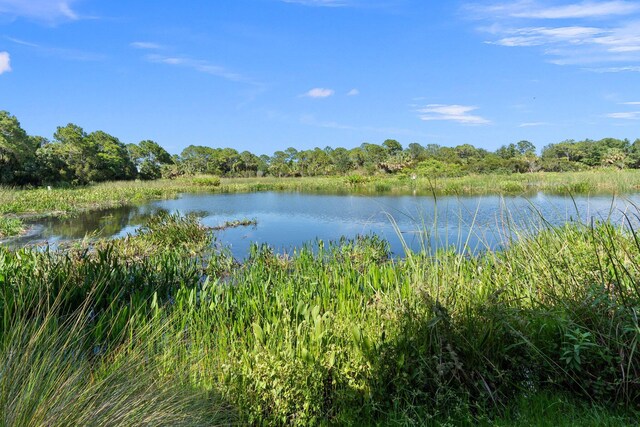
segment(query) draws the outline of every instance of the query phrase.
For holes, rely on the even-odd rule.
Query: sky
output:
[[[539,147],[569,139],[640,138],[640,0],[584,1],[523,0],[519,1],[351,0],[165,0],[143,1],[105,0],[0,0],[0,108],[16,116],[27,133],[51,138],[56,128],[73,122],[88,131],[102,130],[129,144],[151,138],[176,155],[190,144],[232,148],[270,155],[291,146],[301,150],[327,146],[353,148],[364,142],[380,144],[386,139],[396,139],[405,146],[413,142],[451,146],[467,143],[490,150],[524,139]]]

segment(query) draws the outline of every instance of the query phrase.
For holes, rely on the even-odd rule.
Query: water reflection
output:
[[[10,241],[11,246],[21,246],[29,244],[42,243],[54,244],[66,240],[82,239],[88,237],[118,237],[135,232],[138,226],[144,223],[148,217],[160,210],[147,205],[143,207],[123,207],[86,212],[74,216],[62,218],[49,217],[27,222],[28,231],[26,235]]]
[[[634,205],[640,201],[638,196],[617,199],[609,196],[571,198],[540,194],[528,198],[491,196],[465,197],[383,196],[325,195],[296,193],[262,192],[264,193],[202,195],[186,194],[177,199],[153,202],[143,206],[118,208],[85,213],[73,218],[61,219],[49,218],[33,223],[29,234],[10,242],[11,247],[46,241],[51,244],[70,239],[80,239],[86,236],[107,237],[119,237],[133,232],[151,215],[161,210],[197,214],[207,226],[218,226],[227,221],[245,218],[257,219],[257,226],[228,229],[218,232],[219,240],[230,246],[236,257],[244,259],[252,242],[267,243],[279,251],[288,251],[319,238],[326,241],[337,240],[342,236],[353,237],[358,234],[375,233],[389,240],[394,253],[403,254],[403,243],[414,250],[424,247],[452,246],[475,251],[504,246],[513,236],[514,230],[527,230],[532,232],[548,224],[556,225],[569,221],[589,222],[593,218],[621,221],[626,211],[637,213]]]

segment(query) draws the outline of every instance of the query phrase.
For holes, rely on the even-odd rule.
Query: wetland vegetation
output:
[[[371,235],[320,244],[318,248],[304,247],[287,256],[254,244],[249,257],[239,265],[194,216],[156,215],[135,236],[109,241],[77,243],[64,250],[0,249],[0,353],[4,367],[0,382],[2,425],[95,424],[209,425],[239,423],[278,425],[371,424],[529,425],[554,419],[561,425],[629,425],[635,423],[640,395],[640,363],[638,358],[640,251],[637,234],[630,226],[573,223],[522,235],[503,251],[474,254],[443,249],[407,252],[405,259],[390,258],[388,242]]]
[[[60,248],[0,248],[0,425],[200,425],[239,424],[274,425],[385,424],[428,425],[633,425],[640,409],[640,364],[638,356],[640,293],[640,239],[636,231],[638,211],[622,213],[622,222],[594,221],[551,225],[543,219],[527,230],[509,229],[512,237],[501,250],[424,245],[417,251],[406,246],[403,258],[393,256],[388,241],[374,235],[315,242],[283,254],[271,246],[254,244],[241,263],[196,216],[164,213],[147,216],[135,235],[112,239],[79,240]],[[171,156],[151,140],[128,146],[102,131],[88,133],[72,123],[57,130],[52,141],[27,135],[13,116],[1,114],[0,183],[0,238],[22,233],[30,216],[72,216],[84,211],[140,204],[190,193],[306,192],[327,194],[461,196],[467,195],[632,194],[640,190],[640,141],[606,139],[599,141],[566,141],[543,148],[540,157],[525,140],[490,152],[468,145],[453,147],[410,145],[405,149],[395,140],[348,149],[285,150],[268,157],[227,149],[189,146],[180,156]],[[221,227],[256,225],[256,220],[240,220]]]

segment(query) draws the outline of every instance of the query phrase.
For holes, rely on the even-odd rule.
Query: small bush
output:
[[[193,178],[192,179],[192,183],[195,185],[203,187],[219,187],[221,184],[221,180],[219,177],[215,176],[197,176]]]
[[[354,174],[353,174],[346,177],[346,183],[352,185],[356,185],[366,183],[368,180],[368,178],[362,175]]]
[[[23,232],[24,228],[24,224],[19,218],[15,218],[0,216],[0,238],[16,236]]]
[[[502,182],[501,189],[503,193],[521,193],[525,191],[525,188],[523,184],[519,182],[508,181],[503,183]]]

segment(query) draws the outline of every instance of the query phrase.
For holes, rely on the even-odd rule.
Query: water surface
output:
[[[277,251],[290,251],[304,244],[321,239],[325,241],[338,240],[341,236],[354,237],[359,234],[374,233],[389,240],[393,252],[397,255],[403,254],[403,241],[414,250],[424,247],[454,246],[459,250],[466,245],[472,251],[497,248],[506,243],[513,234],[513,229],[527,229],[532,231],[546,224],[558,225],[568,221],[588,222],[592,219],[609,219],[619,223],[625,212],[636,214],[635,204],[640,204],[640,194],[617,199],[611,196],[581,197],[573,198],[540,194],[531,197],[501,196],[448,197],[394,196],[322,195],[299,193],[261,192],[243,194],[184,194],[179,199],[156,201],[143,205],[88,212],[69,219],[48,218],[30,224],[30,231],[27,235],[9,242],[13,247],[29,244],[56,244],[63,241],[87,237],[119,237],[134,232],[149,216],[162,210],[174,213],[197,213],[206,226],[217,226],[231,220],[247,218],[257,220],[257,226],[234,228],[217,232],[218,240],[229,246],[236,257],[244,259],[252,242],[271,244]]]

